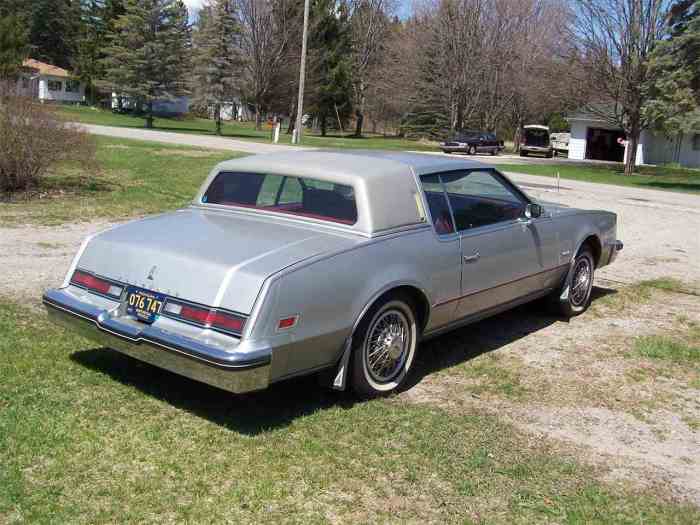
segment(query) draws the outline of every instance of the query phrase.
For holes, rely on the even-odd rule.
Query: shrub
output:
[[[93,163],[95,158],[95,143],[87,133],[68,123],[60,117],[52,107],[40,104],[31,99],[18,95],[11,84],[0,85],[0,191],[8,193],[28,190],[39,186],[41,178],[59,163],[66,161],[79,161],[84,165]]]

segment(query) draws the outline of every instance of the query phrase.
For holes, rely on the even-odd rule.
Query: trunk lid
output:
[[[176,212],[132,222],[112,229],[94,238],[88,245],[79,262],[78,267],[112,279],[212,307],[220,307],[249,314],[264,281],[267,277],[290,265],[316,255],[335,251],[361,241],[359,237],[348,234],[336,233],[321,226],[296,224],[283,220],[236,213],[221,213],[190,208]]]

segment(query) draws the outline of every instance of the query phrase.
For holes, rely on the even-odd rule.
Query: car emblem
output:
[[[152,280],[154,280],[154,275],[157,269],[157,267],[155,264],[150,270],[148,274],[147,279]]]

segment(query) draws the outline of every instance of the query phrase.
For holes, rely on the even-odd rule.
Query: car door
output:
[[[454,220],[455,227],[460,236],[462,259],[460,298],[455,318],[462,318],[535,293],[542,289],[541,274],[544,262],[542,257],[539,237],[532,228],[532,221],[525,217],[525,210],[529,200],[495,170],[476,169],[441,173],[440,178],[446,192]]]

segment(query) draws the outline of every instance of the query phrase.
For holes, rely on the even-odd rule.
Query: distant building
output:
[[[571,123],[571,134],[569,142],[569,158],[580,160],[598,160],[623,162],[628,145],[624,131],[615,125],[610,124],[610,119],[606,119],[602,109],[583,108],[566,118]],[[691,168],[700,168],[700,131],[669,138],[653,130],[646,130],[642,132],[636,154],[636,165],[649,164],[659,165],[672,163]]]
[[[161,99],[153,101],[153,114],[159,116],[168,117],[181,116],[188,113],[190,104],[190,98],[185,96],[169,99]],[[112,97],[111,107],[113,111],[126,110],[132,110],[136,109],[136,101],[130,97],[113,92]]]
[[[18,81],[18,91],[22,94],[36,98],[43,102],[69,102],[77,103],[85,101],[85,87],[81,81],[74,77],[65,69],[32,59],[28,59],[23,62],[22,72]]]
[[[249,104],[244,103],[240,99],[236,98],[229,101],[222,103],[220,107],[220,115],[222,120],[227,121],[235,120],[238,121],[247,121],[254,120],[255,116],[254,108]],[[213,104],[208,107],[209,118],[214,119],[215,117],[215,108]]]

